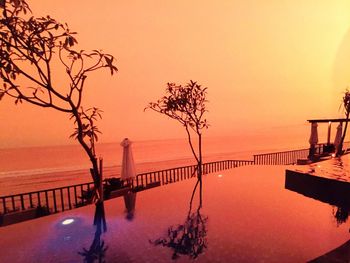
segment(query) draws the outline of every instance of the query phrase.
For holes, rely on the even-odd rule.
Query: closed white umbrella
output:
[[[335,138],[334,143],[335,148],[338,149],[339,146],[341,141],[342,135],[342,123],[340,123],[337,128],[336,134]]]
[[[309,141],[310,145],[316,145],[318,142],[318,133],[317,128],[318,124],[314,122],[313,124],[312,122],[311,129],[311,133]]]
[[[131,145],[132,144],[130,140],[127,138],[125,138],[121,143],[122,148],[123,146],[123,155],[121,171],[121,178],[122,180],[126,180],[128,181],[134,179],[136,176],[136,172],[135,165],[132,152]]]

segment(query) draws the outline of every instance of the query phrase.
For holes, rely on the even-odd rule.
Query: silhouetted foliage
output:
[[[83,262],[88,263],[98,262],[100,263],[107,262],[103,259],[105,259],[105,254],[108,248],[109,247],[106,247],[104,242],[101,238],[101,234],[96,231],[94,239],[89,249],[87,249],[83,248],[83,252],[78,252],[82,257],[83,255]]]
[[[208,217],[203,217],[200,213],[200,208],[196,212],[189,214],[184,224],[169,227],[168,232],[168,237],[155,240],[153,243],[156,245],[162,245],[173,249],[174,252],[171,259],[177,259],[179,256],[179,254],[188,255],[193,259],[198,257],[207,247],[207,237],[206,239],[207,231],[206,225]]]
[[[101,111],[95,107],[84,110],[81,104],[84,92],[84,85],[89,74],[100,69],[108,69],[112,75],[117,71],[114,62],[114,57],[97,50],[91,52],[73,49],[77,43],[76,32],[70,31],[68,25],[60,23],[49,16],[36,18],[30,15],[31,11],[25,0],[0,0],[1,13],[0,34],[0,77],[3,82],[0,92],[0,99],[7,97],[14,99],[15,104],[25,102],[45,108],[51,108],[61,112],[68,113],[74,121],[76,129],[72,136],[77,139],[89,157],[92,164],[91,174],[95,183],[95,189],[99,189],[99,172],[95,149],[95,143],[98,139],[97,135],[99,131],[94,123],[101,115]],[[66,77],[67,84],[63,85],[56,79],[57,75]]]
[[[207,88],[204,88],[196,82],[192,80],[184,86],[173,83],[167,83],[166,95],[164,96],[156,102],[151,102],[146,109],[151,109],[157,112],[165,115],[179,122],[184,126],[187,133],[189,145],[194,156],[197,162],[197,177],[200,183],[200,188],[202,188],[202,130],[207,129],[209,125],[207,121],[204,117],[206,111],[206,104],[208,101],[206,100]],[[198,147],[196,151],[193,140],[192,139],[191,131],[195,133],[198,139]],[[202,198],[200,198],[200,202],[202,203]]]
[[[184,224],[180,224],[176,226],[170,226],[167,231],[167,237],[163,238],[159,238],[154,241],[149,242],[155,245],[160,245],[171,248],[173,250],[172,259],[174,260],[179,258],[179,254],[186,255],[193,259],[197,258],[197,257],[207,249],[207,225],[208,217],[204,216],[200,213],[202,204],[201,200],[195,212],[192,212],[193,199],[196,191],[198,190],[197,187],[199,181],[198,179],[192,193],[189,206],[189,210]],[[202,196],[202,193],[199,194]]]
[[[102,118],[102,110],[99,109],[94,107],[88,109],[84,111],[82,107],[81,106],[82,111],[78,113],[80,118],[83,122],[83,124],[81,128],[82,130],[83,138],[87,137],[89,139],[90,143],[90,148],[92,152],[92,154],[96,156],[95,149],[95,144],[98,140],[98,135],[96,134],[101,133],[96,125],[94,125],[94,121],[98,121],[97,120]],[[78,137],[81,131],[80,131],[79,127],[76,127],[74,133],[69,137],[73,138],[78,139]],[[75,117],[72,113],[71,118],[72,119],[76,118]],[[75,119],[74,121],[75,125],[77,122]]]
[[[344,129],[340,144],[337,151],[337,156],[338,156],[342,155],[342,151],[343,145],[347,131],[348,124],[350,112],[350,91],[348,90],[346,90],[343,97],[342,101],[342,105],[341,105],[344,109],[346,120]]]
[[[347,221],[347,220],[349,216],[349,211],[348,207],[336,207],[336,211],[333,210],[333,214],[336,220],[337,224],[337,226],[339,226]]]

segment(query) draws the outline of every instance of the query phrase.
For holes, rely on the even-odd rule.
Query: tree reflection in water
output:
[[[337,226],[339,226],[347,221],[349,216],[349,210],[350,210],[348,205],[349,203],[348,198],[345,198],[337,201],[338,205],[335,207],[333,207],[333,215],[336,220]],[[334,158],[333,160],[334,174],[336,175],[336,179],[341,181],[344,179],[343,178],[347,176],[346,171],[346,167],[345,169],[344,164],[341,158]]]
[[[349,208],[347,207],[337,207],[339,206],[335,207],[337,208],[333,207],[333,215],[336,220],[337,226],[339,226],[347,221],[349,216]]]
[[[98,262],[100,263],[105,262],[105,260],[106,252],[108,248],[105,244],[101,237],[102,232],[106,232],[107,228],[105,216],[104,204],[103,201],[101,201],[96,203],[95,210],[94,220],[94,224],[96,227],[96,229],[93,241],[89,249],[83,248],[83,252],[78,252],[83,258],[83,262],[90,263],[94,262]]]
[[[343,163],[342,159],[338,158],[332,158],[332,166],[325,176],[320,171],[320,174],[309,174],[296,171],[287,170],[285,177],[285,188],[303,195],[304,196],[312,198],[331,205],[332,215],[335,219],[337,226],[339,226],[347,221],[349,217],[350,207],[350,188],[348,175],[346,174],[347,168]]]
[[[173,251],[172,259],[176,259],[181,255],[179,254],[186,255],[193,259],[197,258],[200,254],[204,252],[207,247],[207,225],[208,217],[204,216],[200,213],[201,207],[200,203],[196,211],[192,212],[192,206],[194,195],[197,189],[198,180],[194,188],[190,202],[189,211],[187,215],[186,221],[182,224],[175,226],[170,226],[168,229],[167,237],[163,238],[159,238],[154,241],[149,241],[155,245],[160,245],[171,248]]]
[[[103,201],[98,201],[95,205],[94,224],[96,228],[93,241],[89,249],[83,248],[83,251],[77,253],[83,257],[83,262],[90,263],[97,262],[101,263],[106,262],[105,260],[106,256],[106,252],[108,248],[105,243],[101,238],[101,234],[107,231],[107,227],[105,214],[104,203]],[[127,215],[126,214],[126,219],[131,221],[134,217],[135,208],[136,200],[136,193],[132,192],[128,192],[124,197],[125,206]]]

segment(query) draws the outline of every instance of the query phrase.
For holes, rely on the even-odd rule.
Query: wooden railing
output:
[[[302,150],[285,151],[281,152],[269,153],[254,155],[254,164],[261,165],[285,165],[294,164],[296,163],[298,159],[307,158],[307,157],[309,153],[309,149],[300,149]],[[318,150],[319,152],[319,147]]]
[[[254,164],[259,165],[285,165],[296,164],[299,158],[300,159],[304,159],[308,158],[309,153],[309,149],[302,149],[298,150],[295,150],[278,152],[268,153],[253,155],[253,160]],[[315,154],[320,156],[324,155],[328,155],[331,153],[327,152],[323,152],[326,146],[327,145],[323,143],[321,144],[317,144],[315,148]],[[346,152],[350,152],[350,142],[344,142],[343,146],[343,150]]]
[[[93,187],[93,183],[92,182],[88,183],[80,184],[57,188],[48,189],[39,191],[30,192],[0,197],[1,204],[0,209],[0,214],[4,214],[28,209],[33,208],[38,208],[38,213],[50,214],[72,209],[81,206],[85,205],[84,201],[81,197],[83,196],[83,192],[89,190]]]
[[[221,161],[211,162],[203,164],[203,173],[206,174],[220,171],[234,168],[247,165],[253,165],[254,163],[253,161],[247,160],[224,160],[226,161]]]
[[[160,182],[162,185],[175,182],[193,177],[195,174],[196,166],[194,165],[189,165],[191,166],[186,166],[168,169],[157,171],[150,172],[139,174],[136,176],[136,180],[134,182],[133,187],[139,188],[146,187],[151,184],[155,182]]]
[[[18,194],[5,196],[0,196],[0,214],[5,214],[34,208],[38,208],[38,214],[48,214],[60,212],[89,204],[82,198],[86,192],[93,188],[93,182],[88,183],[68,186]],[[137,175],[132,187],[137,191],[147,189],[154,183],[161,185],[172,183],[191,178],[196,176],[196,165],[189,166],[186,166],[162,170],[139,174]],[[229,169],[245,165],[253,164],[253,161],[233,160],[212,162],[203,164],[203,173],[205,174],[215,172],[220,170]]]
[[[191,166],[186,166],[169,169],[139,174],[137,175],[133,185],[134,187],[139,188],[146,187],[151,184],[159,181],[161,185],[167,184],[191,178],[196,176],[196,171],[197,165],[189,165]],[[245,165],[249,165],[254,164],[253,161],[243,160],[226,160],[222,161],[219,161],[207,163],[204,163],[202,168],[204,174],[215,172],[222,170],[229,169]]]
[[[38,210],[38,216],[65,211],[88,204],[83,197],[85,193],[89,191],[93,186],[93,182],[80,184],[57,188],[18,194],[5,196],[0,196],[0,215],[18,211],[23,211],[35,208]],[[309,155],[309,149],[302,149],[300,150],[286,151],[254,155],[253,161],[247,160],[227,160],[204,163],[202,167],[204,174],[216,172],[223,170],[230,169],[246,165],[268,165],[295,164],[298,159],[305,158]],[[186,166],[144,173],[138,174],[132,185],[135,191],[143,190],[152,187],[172,183],[191,178],[196,176],[197,165]],[[321,144],[316,146],[316,153],[322,154],[323,149],[323,145]],[[346,151],[350,151],[350,143],[343,143]]]

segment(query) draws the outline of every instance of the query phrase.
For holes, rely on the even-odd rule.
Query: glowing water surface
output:
[[[340,246],[349,239],[349,226],[347,222],[337,226],[333,213],[334,209],[330,205],[285,189],[285,166],[247,166],[208,175],[203,179],[203,208],[199,210],[202,219],[207,218],[201,227],[200,239],[197,245],[204,244],[203,253],[199,253],[196,261],[201,262],[305,262],[318,257]],[[132,216],[126,214],[124,198],[119,198],[105,202],[105,209],[107,224],[107,233],[96,233],[93,224],[94,206],[89,206],[23,223],[0,228],[0,259],[4,262],[82,262],[88,259],[101,257],[107,262],[171,262],[174,249],[160,245],[154,245],[154,240],[167,239],[169,226],[183,225],[186,221],[192,192],[197,179],[192,179],[137,193],[135,210]],[[178,263],[191,261],[190,256],[179,254]],[[196,193],[192,206],[194,213],[198,206],[198,193]],[[70,224],[61,224],[68,219],[73,219]]]

